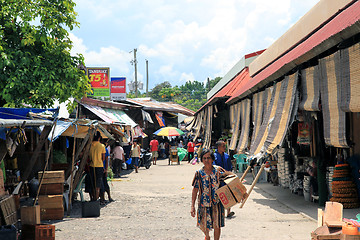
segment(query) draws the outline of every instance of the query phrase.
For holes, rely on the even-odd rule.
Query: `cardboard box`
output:
[[[34,206],[25,206],[21,207],[21,220],[22,224],[26,224],[31,225],[40,224],[40,206],[38,205]]]
[[[234,175],[230,175],[232,176],[227,176],[225,180],[224,181],[226,185],[218,189],[216,192],[222,203],[226,209],[231,207],[238,203],[240,203],[247,195],[247,191],[245,186],[241,183],[239,178]]]

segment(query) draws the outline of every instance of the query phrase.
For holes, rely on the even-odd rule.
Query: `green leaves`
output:
[[[83,56],[71,56],[70,51],[72,44],[68,36],[68,32],[64,27],[72,29],[80,24],[76,20],[76,13],[74,10],[75,3],[71,0],[0,0],[0,104],[6,102],[6,106],[14,106],[18,107],[25,103],[37,107],[50,107],[56,98],[62,103],[71,97],[80,98],[90,89],[87,78],[84,73],[77,67],[84,62]]]

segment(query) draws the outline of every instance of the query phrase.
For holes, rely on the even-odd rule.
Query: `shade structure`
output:
[[[159,136],[179,136],[184,134],[184,132],[177,128],[173,127],[165,127],[160,129],[153,133],[156,135]]]

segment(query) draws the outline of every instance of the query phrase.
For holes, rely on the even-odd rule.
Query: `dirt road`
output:
[[[131,172],[112,182],[112,191],[113,197],[116,201],[108,204],[101,209],[101,216],[97,218],[81,218],[79,204],[75,205],[71,216],[66,218],[62,221],[56,223],[56,240],[85,239],[165,239],[204,239],[204,235],[196,226],[196,220],[190,216],[191,191],[192,191],[191,183],[195,170],[199,169],[201,164],[195,166],[185,163],[178,165],[167,165],[167,160],[160,160],[157,165],[153,166],[149,169],[140,168],[139,173]],[[288,208],[256,187],[242,210],[238,205],[233,208],[235,215],[232,219],[226,219],[225,226],[222,230],[221,239],[247,239],[251,240],[260,239],[275,240],[284,239],[297,239],[302,240],[310,238],[310,232],[316,228],[316,223]]]

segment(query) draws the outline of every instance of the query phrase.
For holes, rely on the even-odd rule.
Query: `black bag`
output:
[[[82,202],[82,217],[99,217],[100,215],[100,201],[91,201],[87,202],[86,201]]]

